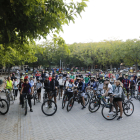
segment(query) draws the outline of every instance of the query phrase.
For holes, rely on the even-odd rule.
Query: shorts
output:
[[[37,90],[37,93],[41,93],[41,88]]]
[[[66,92],[66,93],[68,97],[69,100],[73,95],[73,92]]]
[[[85,97],[85,93],[83,91],[81,94],[82,97]]]
[[[113,102],[123,101],[122,100],[122,98],[114,98]]]
[[[129,93],[129,88],[126,88],[127,93]]]
[[[63,89],[63,86],[60,86],[60,89]]]
[[[57,96],[56,89],[55,91],[52,91],[51,90],[50,95],[56,97]]]
[[[113,93],[108,93],[108,97],[109,96]]]

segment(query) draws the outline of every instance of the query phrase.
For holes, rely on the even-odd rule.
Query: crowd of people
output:
[[[47,95],[48,93],[48,98],[50,98],[50,91],[52,97],[53,95],[55,103],[57,103],[57,102],[56,98],[60,91],[61,100],[63,98],[64,94],[68,94],[69,98],[73,96],[75,86],[78,90],[79,90],[84,104],[85,105],[85,101],[84,99],[86,91],[87,93],[88,88],[92,89],[95,94],[96,90],[100,89],[102,94],[102,96],[110,96],[110,101],[111,103],[116,102],[118,103],[120,110],[120,115],[118,118],[118,120],[122,119],[122,115],[123,111],[122,106],[122,94],[124,89],[124,87],[127,93],[127,99],[129,99],[129,95],[130,91],[132,97],[132,91],[137,90],[139,93],[140,89],[140,74],[136,75],[134,72],[134,74],[130,74],[128,73],[124,74],[120,73],[112,74],[112,72],[106,73],[108,72],[102,73],[92,73],[90,72],[86,74],[82,74],[78,71],[74,73],[72,72],[61,72],[57,73],[53,71],[53,72],[49,73],[49,72],[43,70],[40,74],[38,70],[34,75],[34,73],[29,76],[28,73],[20,73],[20,80],[19,82],[14,73],[10,75],[7,79],[5,83],[4,89],[13,89],[13,93],[14,91],[16,98],[18,95],[18,90],[20,94],[19,99],[20,97],[20,103],[24,108],[24,103],[23,101],[26,94],[28,94],[28,102],[30,109],[31,112],[33,112],[32,105],[31,101],[34,90],[37,90],[38,98],[38,102],[41,102],[41,91],[43,87],[44,88]],[[83,105],[82,109],[86,108],[87,107]],[[113,113],[113,111],[109,113]]]

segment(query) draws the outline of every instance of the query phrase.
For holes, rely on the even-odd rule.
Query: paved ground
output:
[[[124,120],[118,121],[116,119],[112,121],[108,121],[103,118],[101,114],[101,109],[97,112],[93,114],[89,112],[87,108],[85,110],[81,110],[81,105],[77,103],[75,103],[73,109],[69,112],[66,111],[66,107],[63,111],[61,108],[61,99],[60,102],[57,98],[58,102],[58,109],[55,115],[49,117],[44,115],[41,110],[41,103],[38,103],[34,106],[33,104],[33,110],[34,112],[32,113],[28,111],[27,117],[23,115],[23,110],[20,105],[18,105],[19,101],[17,99],[14,104],[10,106],[10,109],[8,113],[4,116],[0,115],[0,140],[98,140],[102,139],[107,140],[113,139],[118,140],[138,140],[140,137],[140,102],[134,99],[133,102],[135,106],[135,110],[133,115],[130,117],[123,116]]]

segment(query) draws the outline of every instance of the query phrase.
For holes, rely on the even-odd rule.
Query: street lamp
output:
[[[62,72],[63,70],[63,63],[65,62],[62,62]]]

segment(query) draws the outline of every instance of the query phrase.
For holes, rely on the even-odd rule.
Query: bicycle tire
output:
[[[27,99],[24,103],[24,107],[25,111],[24,115],[26,116],[27,114]]]
[[[41,107],[42,112],[47,116],[51,116],[55,114],[57,110],[57,105],[54,101],[50,100],[48,100],[44,102],[43,103]],[[52,108],[55,107],[55,109],[52,109],[52,110],[54,110],[52,113],[48,113],[47,114],[45,110],[48,110],[48,111],[49,112],[50,109],[51,111],[51,109]],[[44,109],[44,107],[47,103],[48,107],[45,108],[47,109]],[[53,103],[53,107],[52,107],[49,106],[52,106]]]
[[[88,108],[91,113],[93,113],[97,111],[98,111],[98,110],[100,107],[100,103],[98,99],[97,99],[93,100],[93,101],[89,103],[89,107]],[[97,109],[93,110],[96,106],[97,106]],[[94,106],[94,108],[92,108],[92,103]]]
[[[2,115],[8,114],[7,113],[9,110],[9,106],[6,100],[4,99],[0,99],[0,105],[1,103],[0,107],[1,108],[5,107],[6,104],[7,108],[6,106],[6,110],[7,111],[3,112],[1,110],[0,108],[0,112]],[[5,106],[4,104],[5,101]]]
[[[114,105],[111,106],[111,104],[107,104],[109,105],[104,105],[102,108],[101,113],[103,117],[107,120],[112,120],[116,118],[117,116],[117,111]],[[109,112],[110,112],[112,107],[115,109],[114,114],[110,114],[109,116]]]
[[[74,104],[74,99],[75,101],[74,97],[71,97],[69,100],[68,104],[67,105],[67,112],[69,112],[72,108]],[[70,107],[70,108],[69,109],[69,107]]]
[[[67,99],[67,95],[64,95],[63,99],[62,100],[62,109],[66,108],[65,107],[65,106]]]
[[[126,116],[131,116],[133,114],[134,110],[134,106],[132,102],[130,101],[126,101],[128,102],[124,103],[123,107],[123,111]],[[127,111],[128,113],[128,109],[129,110],[133,111],[128,115],[126,112]],[[129,103],[133,106],[132,107],[130,110],[130,106],[126,105]]]
[[[88,98],[84,97],[85,101],[85,106],[87,106],[90,100],[90,98],[89,94],[85,94],[85,96],[88,96],[86,97]],[[84,106],[83,101],[81,101],[81,105]],[[86,101],[87,100],[87,103]]]

